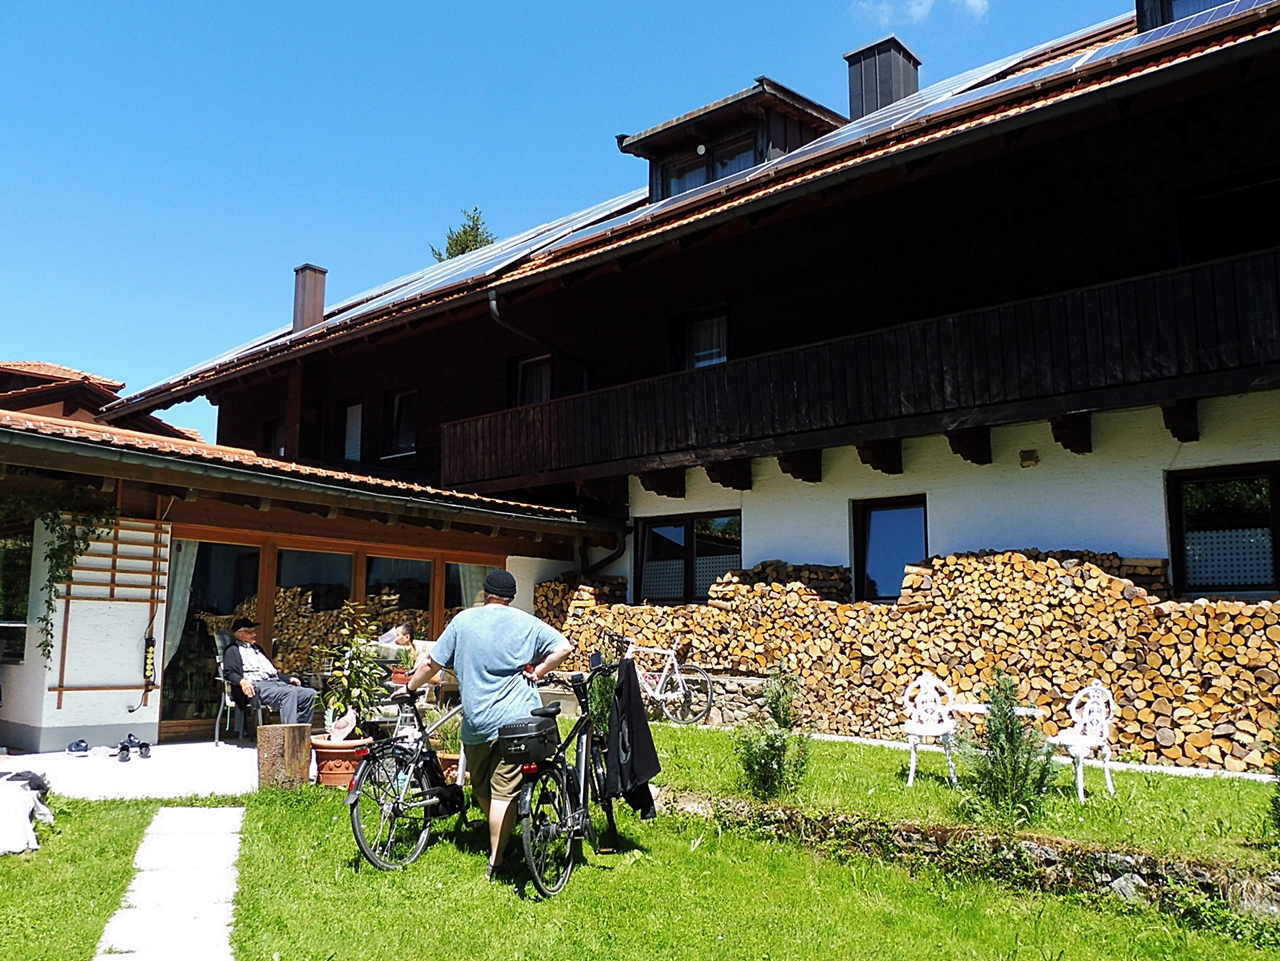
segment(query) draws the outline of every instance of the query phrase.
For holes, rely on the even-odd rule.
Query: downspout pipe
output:
[[[592,565],[588,563],[588,549],[584,540],[579,541],[579,550],[582,570],[584,576],[593,574],[619,559],[625,553],[627,539],[632,530],[632,527],[625,527],[619,534],[617,547],[607,555]]]
[[[489,312],[493,320],[501,327],[515,334],[536,344],[543,349],[551,353],[559,355],[580,368],[582,372],[582,389],[584,393],[589,390],[589,373],[587,364],[576,356],[561,348],[546,341],[532,333],[515,326],[502,317],[499,308],[497,290],[491,288],[488,293]]]

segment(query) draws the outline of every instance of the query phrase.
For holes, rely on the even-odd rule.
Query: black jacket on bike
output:
[[[649,726],[634,660],[629,658],[621,660],[609,722],[608,749],[606,757],[606,796],[622,798],[645,819],[656,817],[656,810],[648,782],[661,771],[660,764]]]

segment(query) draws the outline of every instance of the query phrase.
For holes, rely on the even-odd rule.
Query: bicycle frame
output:
[[[684,679],[680,674],[675,649],[642,647],[630,639],[624,657],[633,658],[636,653],[643,654],[664,655],[663,667],[652,685],[647,680],[655,675],[651,672],[637,669],[637,675],[644,694],[657,701],[683,699],[685,687]],[[660,692],[666,678],[674,674],[676,678],[677,690],[665,695]]]
[[[612,671],[616,665],[594,669],[589,676],[575,675],[570,682],[582,712],[567,736],[563,738],[552,758],[524,765],[525,782],[519,795],[518,816],[522,818],[530,814],[531,791],[525,789],[542,769],[549,767],[557,767],[572,775],[573,783],[566,786],[573,810],[571,829],[574,835],[594,834],[589,811],[590,785],[588,778],[594,776],[590,769],[592,740],[596,736],[595,725],[590,713],[588,695],[590,681],[599,674]],[[570,766],[567,760],[567,751],[571,744],[575,746],[575,762]]]
[[[428,749],[430,736],[448,721],[462,714],[462,705],[457,705],[428,726],[424,725],[414,703],[410,702],[402,706],[410,708],[415,724],[403,725],[404,712],[399,716],[392,737],[356,753],[367,763],[370,755],[376,756],[388,752],[412,750],[410,764],[416,767],[422,763],[424,751]],[[440,797],[432,797],[416,800],[407,799],[410,781],[406,779],[396,787],[396,796],[387,800],[401,811],[440,806]],[[457,775],[454,783],[462,788],[465,776],[465,745],[460,751]],[[355,781],[354,776],[347,797],[347,804],[353,804],[357,797],[354,787]],[[404,734],[401,728],[407,728]]]

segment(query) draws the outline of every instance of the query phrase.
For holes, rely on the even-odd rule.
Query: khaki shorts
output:
[[[496,740],[484,744],[465,744],[466,768],[470,774],[472,791],[475,796],[511,800],[518,796],[523,778],[519,764],[500,760]]]

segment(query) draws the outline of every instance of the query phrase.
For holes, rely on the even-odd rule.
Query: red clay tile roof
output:
[[[393,495],[418,497],[475,509],[509,511],[555,520],[574,520],[576,515],[571,510],[519,503],[401,481],[347,472],[336,471],[264,457],[250,450],[217,445],[64,419],[0,410],[0,429],[58,437],[110,447],[120,447],[178,458],[230,465],[276,475],[286,475],[322,482],[352,484]]]
[[[65,366],[41,361],[0,361],[0,371],[5,371],[39,377],[46,377],[53,380],[66,381],[84,380],[115,393],[125,386],[124,382],[120,382]]]

